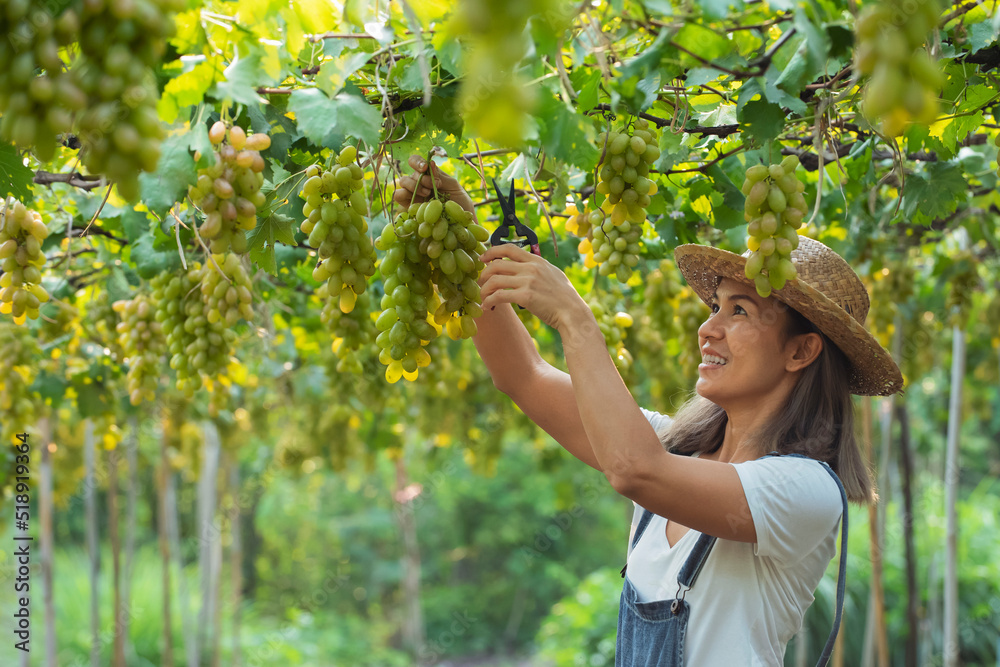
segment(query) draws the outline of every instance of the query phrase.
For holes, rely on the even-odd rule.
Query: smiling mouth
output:
[[[703,364],[705,365],[722,366],[727,364],[726,360],[720,357],[712,355],[704,355],[703,358]]]

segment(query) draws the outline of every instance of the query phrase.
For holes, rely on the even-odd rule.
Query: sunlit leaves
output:
[[[12,195],[24,203],[30,202],[31,196],[31,184],[34,172],[23,164],[23,160],[17,150],[12,144],[0,143],[0,196]]]

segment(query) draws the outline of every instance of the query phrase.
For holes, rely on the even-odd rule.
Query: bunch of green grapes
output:
[[[484,266],[479,256],[486,250],[484,243],[489,237],[489,232],[477,223],[474,216],[455,202],[432,199],[409,209],[408,213],[416,223],[419,252],[427,257],[432,267],[431,280],[437,288],[441,301],[434,312],[434,322],[444,327],[450,337],[455,340],[473,337],[477,331],[475,319],[482,315],[480,290],[477,279]]]
[[[159,159],[160,142],[165,134],[157,115],[158,90],[153,70],[165,52],[168,38],[174,34],[175,27],[172,13],[187,8],[184,0],[88,0],[81,5],[79,37],[79,56],[72,70],[75,83],[87,96],[86,106],[78,112],[77,123],[83,148],[82,160],[92,173],[102,173],[117,184],[119,193],[126,200],[138,198],[138,172],[154,172]]]
[[[90,338],[99,345],[110,350],[114,359],[121,361],[123,355],[118,340],[117,326],[121,319],[106,289],[100,289],[95,285],[90,288],[91,297],[86,306],[85,316],[81,317],[81,323]]]
[[[806,187],[798,180],[794,173],[799,164],[799,157],[792,155],[783,159],[780,164],[767,166],[757,165],[748,168],[742,190],[746,196],[745,207],[745,217],[748,221],[748,249],[752,251],[745,265],[745,276],[754,282],[758,295],[767,298],[773,289],[781,289],[787,280],[796,279],[797,272],[790,259],[791,252],[799,245],[798,231],[808,207],[802,193]]]
[[[380,303],[381,310],[375,321],[377,331],[376,344],[380,348],[379,361],[386,366],[386,380],[393,384],[402,377],[415,381],[419,368],[428,366],[432,358],[424,347],[439,335],[439,331],[428,319],[428,311],[438,309],[440,301],[434,290],[431,278],[432,267],[425,254],[420,252],[421,238],[417,233],[418,223],[415,216],[420,205],[414,205],[398,214],[394,224],[386,225],[375,243],[376,248],[386,253],[379,266],[385,292]]]
[[[0,313],[12,315],[18,324],[24,323],[24,318],[38,319],[40,305],[49,300],[49,295],[41,283],[41,268],[45,262],[45,256],[41,251],[41,243],[48,235],[48,229],[37,212],[27,208],[22,203],[11,198],[0,204],[0,264],[3,272],[0,279]]]
[[[566,230],[578,237],[584,238],[590,236],[592,228],[595,224],[600,224],[604,217],[599,211],[595,211],[585,205],[582,212],[578,211],[575,206],[567,207],[567,211],[570,215],[566,222]],[[597,218],[593,217],[593,213],[597,213]]]
[[[30,425],[34,423],[39,402],[38,396],[29,389],[33,382],[41,351],[38,342],[26,328],[0,321],[0,358],[4,359],[0,367],[0,423],[7,425],[25,424]]]
[[[955,272],[951,275],[945,306],[950,325],[965,328],[972,305],[972,296],[982,288],[977,268],[979,260],[971,250],[962,250],[951,256]]]
[[[131,405],[138,405],[144,400],[153,401],[160,373],[159,368],[162,354],[166,346],[162,330],[162,324],[155,319],[156,307],[152,299],[147,294],[139,294],[129,300],[114,302],[114,310],[122,317],[116,328],[120,344],[128,366],[127,383]]]
[[[614,306],[615,295],[608,293],[593,292],[587,300],[589,306],[605,339],[608,351],[615,365],[621,373],[625,373],[631,368],[633,361],[632,355],[624,345],[624,341],[627,336],[627,329],[633,325],[633,317],[625,311],[617,310]]]
[[[645,281],[644,296],[644,308],[650,324],[661,335],[664,340],[675,337],[677,327],[675,318],[677,301],[682,289],[679,273],[672,261],[664,259],[659,262],[658,268],[650,272]]]
[[[1000,133],[994,139],[994,145],[1000,149]],[[997,159],[998,163],[998,167],[996,172],[998,177],[1000,177],[1000,156],[999,154]]]
[[[591,209],[585,206],[584,211],[571,216],[567,221],[566,229],[581,238],[577,248],[584,259],[584,267],[593,268],[598,265],[594,255],[593,241],[595,229],[603,225],[607,216],[601,209]]]
[[[209,137],[215,149],[211,157],[209,166],[199,170],[196,184],[190,188],[189,195],[197,207],[206,215],[199,228],[199,235],[207,242],[212,253],[223,254],[231,252],[243,254],[247,252],[247,240],[245,232],[254,229],[257,223],[257,210],[265,204],[266,197],[260,190],[263,180],[264,160],[259,152],[270,147],[271,141],[267,133],[256,133],[248,136],[239,125],[228,128],[222,121],[218,121],[210,128]]]
[[[680,344],[680,351],[677,360],[685,376],[689,378],[698,376],[698,366],[701,362],[701,349],[699,343],[698,332],[700,327],[705,321],[709,313],[703,301],[688,287],[684,287],[679,294],[675,320]]]
[[[209,321],[208,310],[199,289],[204,277],[204,270],[198,263],[185,271],[161,274],[152,280],[153,298],[157,305],[155,320],[161,323],[170,355],[170,367],[177,372],[177,389],[190,395],[204,384],[204,379],[217,377],[223,373],[227,365],[236,333],[220,318]]]
[[[601,206],[611,215],[613,223],[618,224],[626,220],[640,224],[646,220],[645,210],[656,191],[656,183],[647,178],[650,166],[659,158],[660,153],[656,131],[645,119],[640,118],[635,120],[631,133],[628,127],[599,135],[598,140],[606,149],[603,163],[600,167],[597,191],[607,197],[606,203]]]
[[[339,307],[344,314],[353,311],[358,296],[366,290],[369,278],[374,274],[376,258],[374,248],[366,233],[368,229],[366,218],[368,211],[364,190],[363,170],[356,162],[357,150],[352,146],[346,146],[338,155],[336,168],[324,172],[316,165],[309,167],[301,195],[306,201],[302,211],[306,217],[300,229],[308,235],[308,245],[317,249],[319,260],[313,272],[313,279],[327,284],[328,298],[339,300]]]
[[[342,311],[337,301],[328,299],[328,286],[324,283],[317,291],[317,295],[325,304],[320,314],[320,320],[335,336],[331,349],[338,356],[337,372],[359,375],[363,372],[359,351],[371,341],[374,333],[371,315],[371,298],[366,290],[359,295],[354,307],[348,314]]]
[[[58,135],[69,132],[72,125],[72,113],[85,108],[87,99],[68,73],[59,55],[59,48],[77,40],[79,21],[73,9],[67,9],[57,19],[43,6],[30,0],[9,0],[0,14],[0,31],[5,37],[0,44],[0,136],[26,148],[32,147],[41,162],[48,162],[54,157]]]
[[[864,93],[863,111],[868,118],[881,121],[881,131],[892,138],[901,134],[910,118],[922,123],[932,123],[938,112],[938,92],[945,81],[940,68],[923,47],[929,31],[936,27],[942,8],[937,0],[883,0],[865,7],[856,23],[856,41],[858,45],[855,62],[856,70],[871,77]]]
[[[463,110],[462,119],[471,132],[494,145],[521,145],[529,126],[529,115],[535,104],[534,87],[529,85],[518,64],[530,50],[524,27],[532,16],[550,34],[561,35],[575,13],[558,0],[521,0],[515,3],[504,0],[466,0],[457,4],[448,29],[471,47],[463,65],[464,72],[456,108]]]
[[[642,225],[638,223],[632,223],[627,220],[618,225],[614,225],[610,218],[604,220],[603,224],[594,228],[591,244],[594,254],[594,260],[599,266],[598,270],[600,275],[605,276],[610,275],[613,271],[619,282],[626,282],[631,277],[633,269],[639,262],[639,242],[642,232]]]
[[[600,168],[597,192],[606,196],[601,208],[609,216],[599,225],[593,225],[593,236],[591,243],[595,262],[600,265],[601,275],[609,275],[613,272],[621,282],[627,281],[638,261],[639,241],[651,197],[658,190],[655,182],[648,178],[649,168],[660,156],[655,129],[646,120],[639,118],[634,122],[631,134],[627,128],[600,135],[599,140],[605,147],[604,161]]]
[[[200,290],[207,308],[207,318],[212,325],[221,320],[228,328],[234,327],[241,317],[249,321],[253,319],[254,313],[252,306],[252,287],[250,275],[236,253],[213,255],[214,265],[210,262],[204,265]]]

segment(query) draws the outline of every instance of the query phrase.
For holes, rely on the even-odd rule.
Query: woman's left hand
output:
[[[503,244],[488,249],[480,258],[486,265],[479,278],[483,309],[488,310],[501,303],[512,303],[522,305],[544,322],[563,334],[566,327],[571,326],[574,317],[584,313],[590,315],[590,309],[563,272],[544,259],[512,244]]]

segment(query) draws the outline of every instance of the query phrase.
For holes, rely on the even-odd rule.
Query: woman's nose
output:
[[[713,314],[709,314],[708,318],[701,324],[698,330],[698,335],[700,340],[705,340],[709,338],[717,339],[722,337],[722,328],[718,317],[715,317]]]

